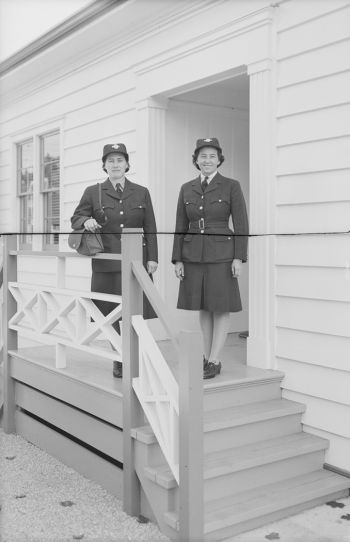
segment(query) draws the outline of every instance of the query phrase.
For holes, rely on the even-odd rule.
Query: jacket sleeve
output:
[[[182,261],[182,250],[184,237],[188,230],[189,226],[189,220],[187,215],[186,208],[184,202],[184,184],[181,188],[178,201],[176,217],[176,222],[174,239],[172,257],[172,263],[174,264],[178,261]]]
[[[91,199],[91,193],[88,187],[84,192],[84,193],[77,207],[74,212],[73,216],[71,218],[71,224],[73,229],[76,230],[82,228],[85,221],[92,217],[93,209]]]
[[[248,238],[249,228],[246,206],[240,183],[236,180],[231,188],[231,211],[234,230],[234,239],[235,243],[234,258],[239,259],[246,263],[247,259]]]
[[[152,203],[149,191],[146,188],[146,210],[145,217],[143,223],[143,229],[145,234],[146,244],[146,261],[151,261],[158,262],[158,258],[157,235],[157,229],[155,217]]]

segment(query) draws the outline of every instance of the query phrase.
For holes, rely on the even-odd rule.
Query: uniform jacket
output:
[[[242,191],[239,182],[225,177],[217,173],[211,180],[203,195],[200,176],[182,185],[179,196],[177,209],[175,234],[172,257],[172,262],[180,261],[191,262],[232,262],[234,258],[247,262],[248,221],[246,207]],[[234,233],[229,227],[229,218],[232,214]]]
[[[104,252],[121,254],[121,233],[124,228],[143,228],[145,233],[144,242],[144,261],[158,261],[156,230],[156,223],[150,196],[148,189],[125,179],[125,184],[121,199],[117,194],[109,178],[101,185],[101,200],[103,209],[109,221],[98,231],[101,233],[104,246]],[[100,210],[98,185],[92,185],[86,189],[71,219],[72,229],[80,229],[88,218],[94,218],[98,223],[99,219],[98,211]],[[92,270],[98,272],[110,272],[121,271],[121,261],[98,260],[92,259]]]

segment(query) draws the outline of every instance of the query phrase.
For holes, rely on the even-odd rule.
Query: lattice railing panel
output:
[[[122,300],[121,296],[46,287],[12,282],[9,286],[9,290],[17,302],[17,311],[9,322],[9,328],[14,330],[21,331],[23,335],[41,343],[56,345],[56,367],[65,367],[65,347],[70,347],[92,353],[108,359],[122,361],[121,356],[122,348],[121,337],[113,327],[113,323],[122,316]],[[94,303],[92,299],[100,299],[120,304],[109,314],[105,317]],[[108,340],[114,346],[115,352],[89,344],[100,336]],[[87,325],[87,320],[93,318],[93,323]]]
[[[142,316],[132,316],[132,324],[139,338],[139,377],[133,379],[133,387],[167,461],[178,483],[179,483],[179,396],[178,385],[172,373],[147,326]]]

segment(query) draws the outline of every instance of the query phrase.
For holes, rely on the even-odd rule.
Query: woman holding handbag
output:
[[[220,354],[226,340],[231,312],[239,312],[242,308],[237,278],[242,272],[242,262],[247,261],[248,221],[244,198],[239,182],[222,176],[217,170],[225,159],[217,138],[198,139],[196,147],[191,161],[200,172],[200,176],[182,185],[178,201],[172,261],[175,265],[175,272],[180,281],[178,303],[177,307],[181,309],[199,311],[199,318],[204,340],[204,379],[213,378],[221,372]],[[234,232],[229,228],[229,217],[232,216]]]
[[[101,194],[100,198],[98,185],[89,186],[85,191],[71,219],[72,229],[77,230],[83,228],[92,233],[97,232],[101,234],[105,253],[121,254],[121,234],[124,228],[143,228],[144,234],[144,262],[147,272],[151,275],[156,271],[158,264],[158,257],[156,231],[156,223],[151,199],[148,189],[142,186],[131,182],[125,177],[125,173],[130,170],[129,157],[126,147],[123,143],[105,145],[103,149],[102,168],[108,175],[107,180],[100,186]],[[92,272],[91,291],[117,295],[121,295],[121,261],[98,260],[92,259]],[[117,305],[113,303],[99,300],[93,302],[106,317]],[[157,317],[149,303],[144,296],[144,318],[148,319]],[[113,364],[113,375],[118,378],[122,378],[122,363],[116,360]],[[120,333],[119,320],[112,325]]]

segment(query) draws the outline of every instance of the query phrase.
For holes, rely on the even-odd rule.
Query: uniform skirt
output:
[[[92,272],[91,289],[92,292],[96,292],[117,295],[122,295],[122,283],[121,272]],[[99,300],[93,300],[94,304],[97,306],[104,316],[107,316],[111,311],[119,305],[116,303]],[[157,316],[151,305],[145,295],[143,297],[143,315],[144,319],[149,319],[156,318]],[[120,334],[120,319],[113,324],[114,329]]]
[[[238,312],[242,310],[241,300],[237,278],[232,277],[231,262],[215,263],[196,263],[184,262],[184,271],[185,275],[184,280],[180,282],[178,302],[177,308],[187,310],[203,310],[211,312]]]

